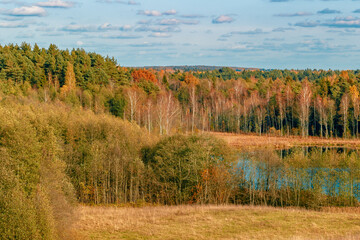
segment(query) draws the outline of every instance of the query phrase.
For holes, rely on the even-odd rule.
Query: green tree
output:
[[[169,204],[183,204],[191,201],[196,191],[196,186],[199,185],[202,179],[201,174],[204,170],[209,168],[218,164],[228,165],[232,160],[231,152],[224,142],[209,136],[192,136],[174,135],[176,136],[167,137],[162,140],[152,148],[144,153],[143,160],[146,166],[153,171],[156,182],[159,182],[159,194],[163,202]]]

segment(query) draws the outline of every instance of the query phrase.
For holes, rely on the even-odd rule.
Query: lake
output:
[[[264,202],[271,198],[275,197],[277,202],[281,201],[281,198],[283,194],[293,195],[293,201],[300,202],[302,194],[312,195],[316,197],[327,199],[326,201],[341,202],[347,202],[351,205],[360,200],[360,159],[358,150],[344,148],[304,147],[272,151],[268,150],[261,150],[240,154],[237,164],[237,174],[242,181],[240,187],[249,191],[253,196],[249,197],[254,199],[254,194],[265,195]]]

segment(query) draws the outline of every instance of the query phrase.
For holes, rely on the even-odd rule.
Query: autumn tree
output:
[[[254,91],[251,95],[250,99],[251,101],[251,105],[253,112],[253,113],[256,118],[256,122],[255,126],[260,136],[262,133],[263,121],[265,117],[265,100],[260,97],[257,91]]]
[[[284,91],[285,87],[283,83],[279,80],[277,80],[275,87],[275,96],[278,109],[279,113],[279,127],[281,132],[281,136],[284,132],[284,126],[283,126],[285,118],[286,118],[286,99],[284,95]]]
[[[137,113],[141,97],[141,92],[138,87],[134,86],[133,86],[125,89],[125,93],[127,97],[128,102],[129,114],[129,119],[131,122],[134,121],[138,120],[136,117],[136,113]]]
[[[160,93],[157,99],[157,103],[156,108],[158,122],[159,128],[159,133],[162,134],[166,134],[166,135],[170,134],[171,129],[176,118],[180,111],[180,109],[171,92],[165,91],[161,93]]]
[[[184,82],[186,83],[189,90],[191,107],[192,118],[191,123],[191,131],[194,132],[195,126],[195,122],[196,106],[197,97],[196,96],[196,87],[199,83],[199,80],[191,74],[190,73],[186,73],[184,77]]]
[[[335,126],[334,122],[336,114],[336,106],[335,101],[329,98],[328,99],[327,103],[328,113],[328,117],[327,119],[329,127],[329,136],[332,137],[334,136],[335,132]]]
[[[288,81],[285,86],[285,98],[286,112],[285,123],[287,127],[287,132],[289,136],[291,131],[289,131],[293,128],[294,122],[294,107],[296,98],[292,88],[291,83],[292,82]]]
[[[234,98],[236,105],[235,104],[236,110],[237,122],[237,126],[236,128],[238,132],[241,128],[241,121],[242,111],[242,107],[244,104],[244,96],[246,88],[241,80],[237,80],[239,81],[236,81],[233,90],[234,88]]]
[[[155,75],[155,74],[148,70],[144,69],[136,69],[131,72],[132,79],[133,77],[134,82],[139,82],[140,80],[144,80],[149,81],[155,83],[157,83],[157,79]]]
[[[68,61],[65,76],[65,82],[63,86],[61,88],[61,93],[65,95],[66,95],[70,92],[74,91],[76,87],[76,80],[73,65],[69,62]]]
[[[301,128],[302,136],[304,137],[308,136],[309,132],[309,116],[311,101],[312,92],[310,83],[308,81],[304,81],[302,84],[302,88],[299,95],[300,113]]]
[[[146,128],[147,128],[149,133],[150,133],[153,127],[153,121],[152,119],[153,115],[154,105],[152,97],[148,97],[145,104],[146,118]]]
[[[354,136],[358,136],[358,124],[360,112],[360,107],[359,92],[356,86],[354,85],[352,86],[351,86],[349,90],[351,98],[351,100],[353,108],[353,134]]]
[[[350,98],[348,93],[344,93],[341,99],[340,108],[340,114],[342,115],[343,121],[343,137],[346,138],[348,137],[348,114],[350,102]]]

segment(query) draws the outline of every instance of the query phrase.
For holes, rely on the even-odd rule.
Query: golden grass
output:
[[[79,210],[81,214],[80,220],[76,226],[79,232],[89,239],[360,239],[360,211],[338,211],[334,209],[327,209],[321,212],[298,209],[286,209],[266,207],[238,206],[172,206],[134,208],[94,207],[82,206]]]
[[[239,134],[229,133],[211,132],[209,133],[219,138],[224,140],[231,146],[238,148],[249,148],[268,147],[272,147],[278,149],[290,148],[297,146],[308,146],[341,147],[356,148],[360,148],[360,139],[353,139],[331,138],[327,139],[318,137],[310,137],[304,138],[297,136],[292,136],[286,137],[266,135],[261,136],[253,134]]]

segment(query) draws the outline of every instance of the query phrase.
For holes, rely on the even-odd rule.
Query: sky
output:
[[[121,66],[208,65],[246,67],[273,69],[360,69],[360,0],[151,0],[75,0],[71,1],[59,0],[0,0],[0,45],[25,42],[47,48],[51,44],[55,44],[61,49],[82,48],[89,52],[94,52],[107,56],[114,57]]]

